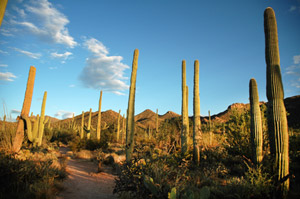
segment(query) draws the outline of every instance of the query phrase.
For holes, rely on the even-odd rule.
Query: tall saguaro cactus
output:
[[[88,120],[88,124],[86,128],[83,130],[85,130],[87,135],[87,139],[90,139],[91,135],[91,122],[92,112],[92,108],[90,108],[89,116]]]
[[[270,140],[270,145],[271,153],[274,158],[274,170],[277,176],[277,180],[280,184],[280,189],[282,197],[286,197],[287,193],[289,189],[289,181],[288,177],[289,173],[289,140],[287,118],[286,111],[284,103],[284,93],[281,75],[280,62],[276,19],[274,11],[272,8],[268,7],[264,13],[264,21],[265,43],[265,54],[267,69],[267,84],[268,114],[268,128]],[[281,181],[285,181],[282,184]]]
[[[263,157],[262,153],[263,145],[263,137],[262,126],[261,113],[259,105],[259,97],[258,93],[256,80],[252,78],[250,81],[249,85],[250,103],[251,127],[250,125],[250,129],[251,133],[252,155],[252,161],[256,164],[260,164],[260,161],[261,163]]]
[[[41,146],[42,142],[43,135],[44,133],[45,117],[45,111],[47,96],[47,91],[44,92],[44,93],[42,105],[41,109],[41,113],[39,121],[39,133],[38,142],[38,146]]]
[[[187,95],[186,88],[186,63],[184,59],[182,62],[182,121],[181,138],[181,151],[182,155],[186,154],[188,148],[187,143],[188,145],[188,134],[187,130],[188,128],[187,108],[187,98],[186,93]]]
[[[194,65],[194,83],[193,102],[193,118],[194,122],[193,129],[193,158],[194,162],[198,165],[200,164],[200,147],[202,135],[201,128],[200,109],[200,105],[199,86],[199,61],[197,60],[195,60]]]
[[[85,138],[84,137],[84,111],[82,111],[81,125],[80,136],[81,139]]]
[[[120,122],[121,110],[119,110],[118,118],[117,129],[117,133],[116,138],[117,142],[119,142],[120,136]]]
[[[3,18],[5,13],[6,7],[8,0],[1,0],[0,3],[0,26],[1,26]]]
[[[137,49],[135,49],[133,58],[132,69],[130,86],[129,93],[129,97],[127,115],[126,134],[126,160],[128,163],[131,159],[134,145],[134,135],[135,129],[134,118],[135,100],[136,80],[137,70],[138,66],[138,62],[139,50]]]
[[[98,111],[97,129],[97,140],[100,141],[101,135],[101,112],[102,96],[102,89],[100,92],[99,106]]]
[[[190,144],[189,141],[190,141],[189,138],[189,116],[188,109],[189,105],[188,107],[189,92],[188,86],[186,84],[186,111],[187,125],[186,129],[187,128],[186,130],[187,132],[187,137],[188,141],[187,139],[188,145]]]
[[[28,77],[26,90],[24,100],[22,109],[21,113],[21,117],[28,117],[30,110],[31,103],[32,99],[34,84],[35,76],[36,72],[36,68],[33,66],[30,67],[30,68]],[[18,152],[20,149],[21,148],[24,137],[24,122],[21,118],[18,122],[16,133],[13,143],[12,150],[14,152]]]

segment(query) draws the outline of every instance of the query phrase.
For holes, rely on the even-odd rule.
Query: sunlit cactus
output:
[[[97,129],[97,133],[96,131],[97,136],[97,140],[100,141],[101,137],[101,112],[102,96],[102,89],[100,92],[99,104],[98,111]]]
[[[193,118],[194,122],[193,129],[193,158],[194,162],[198,165],[200,164],[200,147],[202,136],[201,128],[200,111],[200,105],[199,86],[199,61],[197,60],[195,60],[194,65],[194,83],[193,102]]]
[[[88,125],[83,127],[85,128],[84,129],[86,133],[87,137],[87,139],[90,139],[91,135],[91,122],[92,112],[92,108],[90,108],[89,116],[88,121]]]
[[[44,93],[42,105],[41,109],[41,113],[39,121],[38,140],[38,146],[41,146],[44,132],[44,126],[47,122],[49,118],[47,117],[45,120],[45,111],[47,96],[47,91],[44,92]]]
[[[82,111],[81,125],[80,136],[81,139],[85,138],[84,137],[84,111]]]
[[[36,72],[36,68],[32,66],[31,65],[29,72],[25,94],[23,105],[21,112],[21,117],[28,117],[30,110],[31,103],[32,99],[34,84],[35,76]],[[20,149],[21,148],[24,137],[24,122],[21,118],[18,122],[17,127],[16,134],[13,142],[12,151],[14,152],[18,152]]]
[[[268,127],[270,142],[270,147],[271,153],[274,158],[274,171],[277,177],[277,182],[280,183],[280,191],[281,197],[286,197],[289,189],[289,139],[288,131],[287,116],[285,107],[284,102],[284,93],[281,75],[280,62],[276,19],[274,11],[272,8],[268,7],[264,13],[264,21],[265,43],[265,54],[267,69],[267,88],[268,110]]]
[[[0,26],[1,26],[3,18],[5,13],[6,7],[8,0],[1,0],[0,3]]]
[[[182,62],[182,121],[181,138],[181,151],[182,155],[185,155],[187,152],[188,146],[188,126],[187,110],[187,98],[186,93],[187,95],[186,88],[186,63],[184,59]]]
[[[118,143],[119,141],[120,137],[119,139],[120,135],[120,122],[121,110],[119,110],[118,118],[117,127],[117,132],[116,139]]]
[[[128,105],[127,114],[126,134],[126,149],[125,147],[126,153],[126,161],[129,162],[130,162],[132,156],[134,144],[134,137],[135,127],[134,118],[135,100],[136,80],[137,70],[138,66],[138,62],[139,50],[137,49],[135,49],[133,58],[132,69],[130,86],[129,95]]]
[[[261,113],[259,105],[259,97],[257,88],[257,84],[255,79],[251,79],[249,84],[250,104],[250,108],[251,124],[250,128],[251,134],[252,154],[252,159],[255,164],[259,164],[262,160],[263,156],[262,152],[263,148],[263,137],[262,126]]]

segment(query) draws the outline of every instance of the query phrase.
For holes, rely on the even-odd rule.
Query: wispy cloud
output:
[[[86,60],[86,64],[79,77],[85,87],[112,92],[119,95],[123,95],[122,91],[126,90],[130,87],[124,81],[129,78],[124,77],[124,70],[129,68],[129,66],[121,62],[124,57],[118,56],[108,56],[109,52],[105,45],[101,43],[101,42],[94,38],[86,39],[83,45],[93,54]]]
[[[13,109],[9,112],[12,114],[20,114],[21,112],[22,111],[15,109]]]
[[[71,88],[77,87],[73,84],[69,85],[70,89]]]
[[[16,48],[13,48],[14,50],[23,54],[31,58],[35,59],[39,59],[41,56],[41,54],[39,53],[34,53],[27,51]]]
[[[1,50],[0,49],[0,53],[4,54],[8,54],[8,52]]]
[[[12,18],[9,21],[10,25],[18,27],[19,26],[24,27],[27,31],[41,39],[41,40],[49,43],[53,43],[62,44],[72,48],[76,46],[77,44],[73,37],[69,35],[68,29],[66,26],[69,22],[68,18],[64,14],[59,11],[47,0],[43,0],[35,1],[32,0],[28,3],[24,3],[24,9],[18,8],[14,9],[20,17],[16,19]],[[8,31],[3,34],[9,35],[13,33]],[[24,31],[24,29],[21,30]]]
[[[286,68],[285,73],[287,75],[289,75],[290,79],[290,85],[295,88],[299,89],[300,87],[300,55],[297,55],[293,56],[293,65],[290,66]]]
[[[56,67],[49,67],[50,70],[54,70],[58,68]]]
[[[67,52],[60,54],[56,52],[53,53],[51,53],[51,57],[59,59],[62,59],[63,60],[62,63],[66,63],[65,62],[69,57],[70,56],[73,54],[71,52]]]
[[[289,10],[289,12],[295,12],[296,11],[300,12],[300,6],[298,6],[292,5]]]
[[[16,77],[13,73],[7,72],[4,73],[0,72],[0,81],[14,81],[14,80]]]
[[[72,118],[73,116],[73,114],[74,112],[67,111],[62,110],[58,111],[55,115],[55,117],[59,117],[63,119]]]
[[[9,65],[5,64],[0,64],[0,67],[7,67]]]

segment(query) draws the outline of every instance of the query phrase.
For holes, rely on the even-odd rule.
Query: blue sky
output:
[[[257,80],[260,101],[266,101],[266,74],[263,17],[264,9],[270,6],[274,9],[277,18],[282,75],[286,97],[300,95],[300,0],[277,1],[261,0],[245,1],[223,0],[201,1],[191,0],[187,1],[179,0],[98,0],[9,0],[0,31],[0,98],[6,112],[15,119],[22,106],[29,68],[31,64],[37,68],[31,112],[39,115],[44,91],[48,92],[46,114],[60,119],[92,109],[96,112],[101,89],[103,90],[102,111],[111,109],[115,111],[121,110],[123,114],[127,108],[132,59],[135,47],[140,51],[138,68],[135,112],[137,114],[148,108],[154,111],[158,108],[160,115],[168,111],[181,112],[181,61],[185,58],[187,65],[187,84],[189,88],[189,115],[192,115],[193,92],[193,63],[196,58],[200,63],[200,93],[201,115],[207,115],[209,109],[213,115],[225,110],[232,103],[248,103],[250,77]],[[0,113],[1,118],[4,112],[2,107]]]

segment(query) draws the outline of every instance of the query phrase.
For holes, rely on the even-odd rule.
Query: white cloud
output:
[[[42,56],[41,55],[40,53],[34,53],[27,51],[16,48],[13,48],[14,50],[23,54],[34,59],[38,59]]]
[[[83,85],[89,88],[93,88],[99,90],[109,91],[119,95],[123,94],[121,91],[127,90],[130,87],[123,81],[129,78],[124,77],[124,70],[129,68],[129,66],[121,62],[124,57],[118,56],[108,56],[109,53],[106,47],[99,41],[96,39],[92,38],[85,41],[84,45],[93,55],[86,59],[86,65],[82,71],[79,78],[83,83]]]
[[[72,56],[72,53],[70,52],[66,52],[62,54],[60,54],[56,52],[52,53],[51,52],[51,57],[55,58],[64,59],[62,60],[67,60],[68,59],[71,54]],[[62,61],[62,63],[65,63],[65,61]]]
[[[0,67],[7,67],[9,65],[5,64],[0,64]]]
[[[76,85],[72,84],[68,86],[71,88],[74,88],[75,86]]]
[[[49,67],[50,70],[54,70],[58,68],[56,67]]]
[[[299,64],[300,62],[300,55],[296,55],[293,57],[294,63],[295,64]]]
[[[21,111],[16,109],[12,109],[11,112],[11,114],[20,114],[21,112]]]
[[[72,118],[74,113],[75,112],[63,111],[65,110],[62,110],[58,111],[55,115],[55,117],[61,117],[63,119]]]
[[[13,19],[9,20],[11,25],[23,26],[28,31],[42,40],[51,43],[56,43],[65,45],[72,48],[76,46],[77,42],[69,34],[69,32],[66,26],[69,22],[68,18],[62,13],[55,8],[53,6],[48,0],[43,0],[35,1],[31,0],[30,2],[24,5],[25,10],[16,7],[15,11],[21,16],[21,21],[17,21]],[[7,35],[12,33],[6,32]],[[24,31],[24,29],[21,30]]]
[[[17,77],[13,74],[9,72],[5,72],[5,73],[0,72],[0,80],[3,81],[14,81],[14,77],[15,78]]]
[[[4,54],[8,54],[8,52],[1,50],[0,49],[0,53]]]

